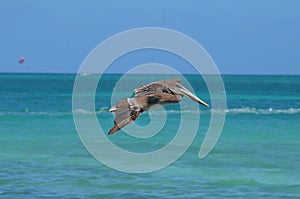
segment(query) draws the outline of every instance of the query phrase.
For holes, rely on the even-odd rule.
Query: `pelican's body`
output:
[[[115,125],[110,130],[108,134],[113,134],[125,126],[133,121],[143,112],[148,110],[152,106],[156,104],[165,105],[170,104],[177,103],[181,100],[183,96],[187,96],[201,104],[208,107],[208,104],[207,104],[189,91],[180,84],[180,79],[171,79],[169,80],[164,80],[155,82],[139,87],[134,90],[135,94],[135,98],[124,98],[119,101],[116,106],[113,107],[108,111],[116,113],[114,123]]]

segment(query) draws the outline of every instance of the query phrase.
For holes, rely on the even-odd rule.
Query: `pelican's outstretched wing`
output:
[[[143,111],[143,109],[133,102],[136,102],[134,101],[129,98],[124,98],[120,100],[116,106],[109,110],[112,112],[115,112],[114,126],[111,128],[108,134],[113,134],[125,126],[129,124],[133,121],[136,120]]]
[[[173,94],[173,93],[169,88],[176,84],[176,83],[180,83],[180,79],[176,78],[177,79],[163,80],[159,81],[150,83],[146,85],[144,85],[135,89],[134,92],[136,97],[139,96],[146,96],[154,94],[157,94],[158,92],[163,93],[168,93]]]

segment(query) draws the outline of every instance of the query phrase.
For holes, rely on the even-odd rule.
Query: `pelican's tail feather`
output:
[[[109,112],[115,112],[117,110],[116,106],[111,107],[108,111]]]

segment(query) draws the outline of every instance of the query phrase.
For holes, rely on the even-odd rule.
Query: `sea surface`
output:
[[[300,76],[265,76],[227,75],[223,76],[227,98],[226,121],[221,135],[215,147],[205,159],[198,159],[198,153],[209,124],[211,113],[210,109],[199,106],[201,116],[199,129],[193,143],[179,159],[166,167],[150,173],[129,173],[118,171],[105,165],[94,158],[82,144],[74,124],[72,111],[78,111],[84,114],[91,114],[89,110],[72,110],[72,94],[75,74],[0,74],[0,198],[24,199],[39,198],[221,198],[300,198]],[[194,103],[185,98],[186,106],[171,105],[166,107],[167,119],[166,126],[152,139],[133,138],[122,131],[108,137],[113,143],[126,150],[136,152],[147,152],[158,149],[169,143],[178,128],[182,110],[192,118],[197,113],[188,105]],[[111,98],[114,87],[121,75],[103,75],[100,81],[95,98],[95,110],[99,123],[106,133],[113,124],[113,114],[107,112],[111,105]],[[184,75],[199,97],[209,103],[210,97],[202,77],[194,75]],[[137,82],[151,81],[155,76],[134,75],[127,79]],[[136,121],[140,126],[149,124],[149,117],[146,113]],[[156,76],[156,78],[166,79],[170,76]],[[121,94],[131,95],[131,89]],[[160,109],[155,117],[160,117]],[[93,78],[92,74],[86,78]]]

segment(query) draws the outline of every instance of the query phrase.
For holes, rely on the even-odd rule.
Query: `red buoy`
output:
[[[19,63],[23,63],[25,60],[25,58],[23,57],[21,57],[18,62]]]

